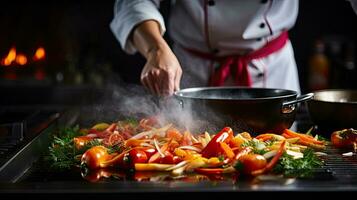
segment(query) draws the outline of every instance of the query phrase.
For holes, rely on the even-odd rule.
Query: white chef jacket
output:
[[[198,57],[187,52],[185,48],[193,49],[202,52],[211,53],[217,56],[240,55],[259,49],[272,40],[279,36],[281,32],[289,30],[295,23],[298,12],[298,0],[179,0],[173,1],[169,21],[169,33],[174,42],[173,49],[181,65],[183,72],[181,88],[206,86],[211,73],[214,67],[218,67],[218,63],[214,63],[210,60]],[[266,57],[252,60],[248,65],[248,70],[252,80],[252,87],[280,88],[294,90],[300,93],[299,79],[293,51],[290,40],[283,48]],[[136,49],[129,37],[134,27],[141,22],[147,20],[156,20],[160,25],[161,34],[165,33],[166,29],[164,20],[158,9],[160,0],[117,0],[114,7],[114,17],[110,25],[111,29],[125,51],[130,54],[136,53]],[[232,77],[226,81],[225,85],[234,85]]]

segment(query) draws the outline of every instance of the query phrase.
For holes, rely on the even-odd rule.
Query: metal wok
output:
[[[345,128],[357,128],[357,90],[331,89],[327,90],[314,91],[314,96],[312,100],[308,102],[308,108],[311,119],[316,124],[321,128],[325,128],[329,130]]]
[[[297,91],[281,89],[259,88],[225,87],[200,87],[198,88],[189,88],[178,91],[173,95],[180,101],[183,109],[191,109],[195,117],[208,120],[211,123],[219,127],[228,125],[242,129],[239,131],[249,131],[254,134],[267,133],[267,132],[280,134],[285,129],[291,127],[295,119],[297,107],[297,103],[311,99],[313,95],[312,93],[307,94],[297,97]]]

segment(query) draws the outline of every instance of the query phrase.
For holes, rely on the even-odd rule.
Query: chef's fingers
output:
[[[163,96],[169,96],[173,94],[174,88],[174,77],[175,75],[173,71],[171,70],[167,70],[169,71],[165,71],[161,73],[160,72],[161,78],[161,91]]]
[[[146,73],[142,75],[141,78],[141,82],[147,90],[149,90],[152,94],[156,94],[157,96],[157,94],[152,84],[151,83],[150,78],[148,73]]]
[[[161,95],[161,90],[159,82],[160,70],[156,69],[155,69],[151,71],[150,76],[151,74],[150,79],[150,81],[154,90],[155,90],[155,94],[159,96]]]
[[[178,68],[176,72],[175,79],[175,84],[174,91],[176,91],[180,90],[180,83],[182,75],[182,69],[180,68]]]

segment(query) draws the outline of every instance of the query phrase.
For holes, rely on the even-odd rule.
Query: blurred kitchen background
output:
[[[9,88],[63,87],[80,88],[99,88],[110,82],[119,82],[139,84],[140,71],[145,62],[141,55],[128,55],[123,52],[109,28],[109,24],[112,19],[114,0],[98,1],[71,0],[47,1],[31,0],[33,1],[6,0],[2,2],[0,16],[0,88]],[[356,49],[357,23],[357,16],[347,0],[332,0],[328,1],[318,0],[311,1],[301,0],[299,13],[296,25],[290,32],[290,37],[294,47],[297,64],[299,68],[301,86],[303,92],[326,88],[357,88]],[[166,19],[169,12],[169,1],[163,1],[161,10]],[[169,40],[170,36],[164,35]],[[16,101],[18,97],[11,99]]]

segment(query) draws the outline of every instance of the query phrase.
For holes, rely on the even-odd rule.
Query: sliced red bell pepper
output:
[[[229,127],[224,127],[220,132],[215,135],[202,151],[201,153],[203,157],[208,158],[213,157],[217,157],[222,152],[220,142],[224,142],[228,144],[233,137],[234,137],[233,130]]]
[[[219,175],[223,174],[224,170],[223,168],[195,168],[194,171],[201,174],[208,175]]]

